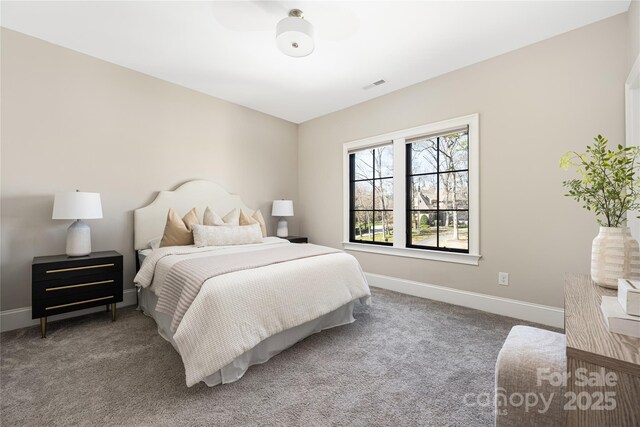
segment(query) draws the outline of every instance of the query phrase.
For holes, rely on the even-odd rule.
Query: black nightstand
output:
[[[40,318],[42,339],[46,337],[46,325],[48,316],[89,308],[102,305],[106,305],[108,311],[111,304],[112,322],[116,320],[116,303],[123,300],[123,256],[115,251],[93,252],[88,256],[76,257],[70,257],[66,255],[35,257],[32,264],[32,319]]]
[[[308,239],[307,237],[295,236],[288,236],[283,238],[285,239],[292,243],[308,243]]]

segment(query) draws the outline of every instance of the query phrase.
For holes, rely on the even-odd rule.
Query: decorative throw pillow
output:
[[[174,209],[170,208],[168,214],[163,236],[159,247],[192,245],[194,243],[193,239],[192,228],[194,225],[199,224],[197,213],[195,208],[189,211],[181,220]]]
[[[267,237],[267,235],[266,224],[263,216],[260,210],[256,210],[252,216],[251,218],[255,219],[259,224],[261,229],[262,235],[263,237]]]
[[[258,224],[258,221],[255,219],[246,215],[244,211],[240,211],[239,221],[239,225],[247,225]]]
[[[222,218],[208,207],[207,207],[205,211],[203,221],[203,225],[211,226],[234,225],[236,226],[239,225],[240,211],[239,209],[235,208]]]
[[[227,225],[235,225],[235,226],[239,225],[240,209],[236,208],[234,208],[222,218],[226,226]]]
[[[216,226],[194,225],[193,230],[193,234],[195,246],[199,247],[210,246],[237,245],[259,243],[263,241],[259,224],[256,223],[251,225],[237,226],[228,226],[224,227]]]
[[[214,226],[225,225],[223,220],[217,213],[213,211],[208,207],[205,210],[203,220],[203,225],[212,226]]]

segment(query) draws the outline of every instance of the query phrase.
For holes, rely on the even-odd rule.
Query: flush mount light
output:
[[[302,10],[297,9],[292,9],[289,13],[288,17],[283,19],[277,24],[276,39],[278,47],[284,54],[293,57],[303,57],[312,53],[315,46],[313,36],[313,25],[304,19]]]

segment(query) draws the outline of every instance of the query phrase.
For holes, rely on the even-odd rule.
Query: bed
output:
[[[203,382],[210,386],[238,381],[252,365],[262,363],[310,335],[326,329],[352,323],[354,305],[370,305],[370,292],[359,264],[352,256],[336,250],[315,245],[299,245],[274,237],[265,237],[261,243],[241,245],[199,247],[184,246],[150,249],[149,242],[162,235],[169,207],[182,214],[195,207],[201,216],[207,207],[223,214],[237,207],[249,215],[255,210],[246,206],[238,196],[229,193],[213,182],[199,180],[187,182],[173,191],[163,191],[148,205],[134,211],[134,241],[139,270],[134,281],[138,289],[139,308],[156,321],[159,334],[173,345],[183,359],[187,387]]]

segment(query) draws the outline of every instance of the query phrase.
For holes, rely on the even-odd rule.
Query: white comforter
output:
[[[301,259],[220,275],[207,280],[184,316],[173,337],[174,343],[184,362],[187,386],[191,386],[217,371],[268,337],[315,319],[357,299],[368,303],[370,291],[358,262],[350,255],[343,253],[333,253],[325,255]],[[250,258],[252,251],[270,244],[291,244],[281,239],[267,238],[264,244],[236,247],[196,248],[192,247],[164,248],[155,251],[146,258],[140,271],[134,280],[138,286],[149,287],[158,295],[162,289],[162,281],[173,264],[188,257],[194,257],[234,251],[243,252]]]

